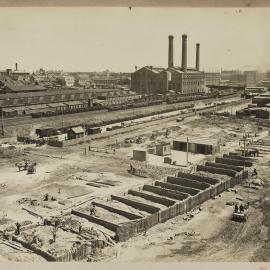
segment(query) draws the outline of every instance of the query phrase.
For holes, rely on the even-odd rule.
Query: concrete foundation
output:
[[[160,211],[160,208],[139,202],[122,197],[113,195],[111,196],[113,200],[117,200],[118,201],[127,204],[125,205],[129,205],[136,209],[147,212],[148,213],[152,214],[157,212]]]
[[[170,198],[177,200],[181,200],[179,201],[186,199],[189,195],[185,193],[177,192],[179,191],[174,191],[167,189],[157,187],[149,185],[144,185],[143,188],[145,190],[156,194]]]
[[[200,191],[200,190],[187,187],[181,186],[182,185],[177,185],[165,182],[156,181],[155,184],[155,186],[158,186],[168,189],[180,191],[181,193],[185,193],[189,195],[193,196],[199,193]]]
[[[200,182],[195,180],[188,179],[180,177],[176,177],[168,176],[167,178],[167,182],[170,183],[183,186],[197,189],[202,190],[203,190],[210,187],[210,185],[204,182]]]
[[[218,158],[218,156],[215,160],[216,163],[229,164],[227,165],[241,166],[250,167],[252,166],[252,162],[248,161],[235,159],[231,157],[229,158]]]
[[[205,166],[207,166],[219,168],[227,169],[239,172],[243,170],[243,168],[238,166],[231,165],[219,163],[207,162],[206,161]]]
[[[175,203],[175,201],[166,198],[155,196],[156,195],[151,195],[143,192],[132,190],[128,190],[128,193],[134,196],[136,196],[141,197],[150,201],[164,205],[168,207],[174,205]]]

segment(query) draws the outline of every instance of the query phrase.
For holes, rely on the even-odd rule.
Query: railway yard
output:
[[[91,261],[114,262],[195,261],[268,261],[270,254],[270,216],[268,211],[270,204],[269,186],[270,160],[270,140],[268,127],[259,127],[256,122],[235,118],[235,112],[248,104],[251,100],[244,100],[239,97],[227,97],[226,103],[204,108],[205,101],[195,101],[195,108],[204,107],[201,111],[184,110],[180,113],[181,107],[177,105],[163,105],[109,112],[87,112],[50,118],[32,119],[5,119],[5,126],[10,137],[2,139],[0,166],[0,261]],[[37,128],[67,124],[103,121],[150,112],[155,114],[149,120],[134,122],[132,126],[125,126],[115,131],[106,131],[80,143],[64,147],[56,147],[46,144],[39,146],[17,142],[15,137],[22,133],[33,134]],[[246,222],[237,222],[230,219],[236,205],[247,205],[248,218]],[[189,139],[190,146],[186,142],[186,148],[180,148],[178,143],[182,137]],[[28,173],[29,164],[35,164],[36,173]],[[156,153],[161,145],[162,154]],[[162,110],[170,107],[170,113]],[[22,170],[17,169],[22,162]],[[222,112],[228,113],[222,117]]]

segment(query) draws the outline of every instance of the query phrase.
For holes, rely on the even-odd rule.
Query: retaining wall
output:
[[[215,167],[220,168],[227,169],[239,172],[243,170],[243,168],[238,166],[231,165],[219,163],[210,162],[206,162],[205,165],[206,166]]]
[[[184,172],[178,172],[178,177],[194,180],[199,182],[203,182],[207,183],[211,185],[215,185],[215,184],[219,183],[219,180],[205,176],[198,175],[194,174],[182,173]]]
[[[229,155],[227,154],[223,154],[223,157],[226,158],[236,159],[243,160],[251,161],[255,159],[253,159],[249,157],[245,157],[238,154],[237,153],[235,154],[231,152],[230,151]]]
[[[170,183],[187,187],[203,190],[207,188],[211,186],[210,185],[204,182],[200,182],[195,180],[188,179],[180,177],[176,177],[168,176],[167,178],[167,182]]]
[[[200,190],[191,188],[173,184],[164,182],[156,181],[155,184],[155,186],[158,186],[168,189],[180,191],[180,192],[189,194],[189,195],[193,196],[200,192]]]
[[[113,195],[111,196],[113,200],[116,200],[125,204],[132,206],[133,208],[138,209],[142,211],[144,211],[151,214],[155,213],[161,210],[160,209],[160,208],[150,205],[140,202],[138,202],[133,200],[118,196]]]
[[[98,224],[114,232],[116,232],[118,227],[119,227],[118,225],[104,220],[87,214],[80,212],[76,210],[72,210],[71,213],[72,214],[86,219],[91,222]]]
[[[175,203],[175,201],[171,200],[166,198],[160,197],[153,195],[138,191],[132,190],[128,190],[128,193],[134,196],[136,196],[141,197],[150,201],[164,205],[168,207],[174,205]]]
[[[227,165],[243,166],[250,167],[252,166],[252,162],[248,161],[240,160],[235,159],[230,156],[229,158],[221,158],[217,157],[215,160],[216,163],[229,164]]]
[[[180,201],[188,197],[189,195],[185,193],[181,193],[181,192],[171,190],[157,187],[149,185],[145,185],[143,186],[143,190],[144,190],[163,196],[168,197],[173,199],[180,200]]]
[[[100,203],[94,202],[92,203],[99,207],[100,207],[109,211],[123,216],[131,220],[134,220],[142,218],[142,217],[133,213],[129,212],[119,209],[106,205]]]
[[[209,166],[199,165],[197,167],[197,171],[204,171],[216,174],[227,175],[233,177],[235,176],[237,172],[232,170],[220,168],[217,168],[213,166]]]

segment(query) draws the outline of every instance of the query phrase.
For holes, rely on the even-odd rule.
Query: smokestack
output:
[[[196,45],[196,70],[199,71],[200,69],[200,45],[198,42]]]
[[[17,72],[18,68],[18,63],[15,63],[15,69]]]
[[[187,70],[187,36],[188,35],[184,34],[182,36],[182,68],[185,73]]]
[[[173,38],[175,38],[171,35],[169,35],[169,41],[168,56],[168,66],[169,68],[174,66],[173,61]]]

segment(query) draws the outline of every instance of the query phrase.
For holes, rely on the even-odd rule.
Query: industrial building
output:
[[[168,90],[172,90],[178,93],[184,94],[197,93],[204,92],[205,80],[204,73],[200,71],[200,44],[196,44],[196,64],[195,68],[187,68],[187,35],[183,34],[182,37],[182,63],[181,67],[175,66],[173,56],[173,41],[174,37],[170,34],[169,39],[168,62],[168,68],[148,66],[143,67],[140,69],[135,71],[131,76],[131,90],[140,93],[161,93],[163,94],[168,92]]]
[[[93,107],[94,103],[100,100],[106,104],[115,104],[131,100],[137,97],[137,95],[127,90],[111,89],[87,89],[77,90],[79,89],[69,90],[65,89],[59,90],[54,89],[54,90],[27,92],[0,94],[0,108],[3,113],[4,117],[10,117],[20,115],[29,115],[33,113],[50,112],[60,112],[62,113],[82,110],[85,108],[89,108]]]
[[[208,86],[219,86],[221,82],[221,76],[220,72],[204,72],[205,78],[205,85]]]
[[[256,85],[258,81],[257,71],[244,71],[245,81],[245,85],[248,86],[256,86]]]
[[[219,152],[220,150],[220,146],[217,140],[206,137],[179,137],[173,141],[173,150],[182,151],[186,151],[197,154],[211,155]]]

